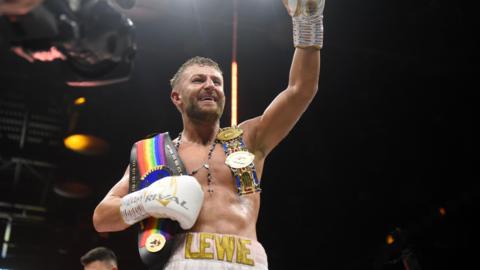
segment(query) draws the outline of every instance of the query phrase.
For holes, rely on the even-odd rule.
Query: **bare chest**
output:
[[[255,225],[259,210],[260,202],[259,193],[251,194],[247,196],[239,196],[235,180],[231,170],[225,163],[226,157],[225,153],[221,144],[216,144],[209,156],[211,146],[191,145],[184,144],[180,147],[179,154],[186,168],[187,172],[195,177],[202,186],[205,194],[203,205],[195,226],[191,229],[194,231],[202,231],[241,235],[255,239],[256,235],[255,230]]]
[[[206,188],[214,188],[214,186],[231,187],[234,192],[234,179],[230,169],[225,163],[226,156],[220,144],[216,144],[210,154],[211,146],[199,146],[193,145],[181,147],[179,154],[186,168],[187,172],[197,178],[201,185]]]

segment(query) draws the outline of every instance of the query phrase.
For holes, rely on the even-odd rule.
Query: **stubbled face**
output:
[[[223,78],[220,72],[213,67],[196,65],[192,65],[185,69],[181,77],[179,82],[172,93],[172,98],[182,113],[186,113],[187,116],[193,120],[204,122],[215,122],[220,118],[223,112],[225,103],[225,97],[223,87]]]

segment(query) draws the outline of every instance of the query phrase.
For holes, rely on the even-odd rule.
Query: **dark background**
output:
[[[410,269],[462,269],[476,263],[478,233],[472,219],[478,211],[477,139],[474,131],[478,110],[475,105],[478,91],[478,16],[469,2],[440,0],[372,1],[337,0],[327,1],[325,11],[325,45],[322,50],[321,76],[318,95],[292,132],[268,157],[262,179],[262,204],[258,227],[258,237],[268,253],[270,269],[407,269],[402,263],[400,253],[409,260]],[[93,88],[72,88],[64,85],[58,63],[29,63],[9,52],[7,44],[2,43],[0,62],[0,116],[3,127],[0,131],[0,232],[3,240],[9,217],[13,217],[10,237],[6,257],[0,259],[0,268],[15,269],[81,269],[78,258],[91,248],[102,245],[112,248],[119,257],[120,269],[144,269],[137,254],[135,230],[104,234],[95,233],[91,220],[93,208],[122,176],[127,165],[131,144],[153,132],[168,131],[175,136],[181,129],[181,118],[169,99],[169,80],[181,63],[195,55],[211,57],[223,66],[227,98],[229,97],[233,1],[217,0],[138,0],[135,9],[125,12],[135,23],[138,49],[131,79],[125,83]],[[240,0],[238,9],[239,122],[259,115],[279,92],[286,87],[292,54],[291,21],[279,0]],[[105,155],[83,156],[64,149],[62,142],[71,113],[73,100],[82,95],[88,101],[80,110],[80,122],[91,132],[109,141],[110,149]],[[92,189],[89,197],[78,199],[69,198],[54,192],[55,187],[73,178]],[[230,124],[230,105],[227,101],[222,127]],[[393,245],[387,245],[385,239],[390,232],[397,238]],[[22,129],[26,131],[24,144],[20,145]],[[42,207],[39,211],[18,204]]]

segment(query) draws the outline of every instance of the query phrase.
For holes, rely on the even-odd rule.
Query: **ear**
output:
[[[173,89],[171,92],[171,95],[170,95],[172,103],[174,104],[178,111],[179,109],[180,113],[181,111],[182,98],[180,94],[177,90]]]
[[[180,104],[178,103],[181,103],[181,97],[178,91],[174,89],[171,92],[171,99],[172,101],[176,106]]]

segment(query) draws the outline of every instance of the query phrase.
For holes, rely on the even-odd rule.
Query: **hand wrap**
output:
[[[293,36],[294,46],[301,48],[314,47],[320,50],[323,46],[323,38],[324,34],[323,21],[323,13],[325,1],[323,0],[282,0],[288,12],[292,16],[293,30]]]

